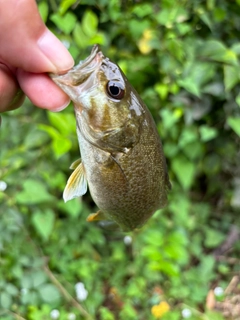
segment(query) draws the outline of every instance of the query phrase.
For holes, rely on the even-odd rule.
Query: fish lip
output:
[[[100,47],[98,45],[94,45],[91,51],[91,54],[85,59],[78,64],[78,66],[74,67],[73,70],[76,68],[81,69],[79,68],[83,68],[90,64],[96,56],[98,52],[102,52],[100,51]]]
[[[57,74],[49,73],[49,75],[54,82],[58,85],[65,91],[63,87],[64,86],[78,86],[84,83],[87,79],[94,71],[98,70],[102,63],[104,56],[100,49],[98,45],[94,45],[92,49],[91,54],[85,59],[79,62],[79,64],[74,67],[67,72],[63,74]]]

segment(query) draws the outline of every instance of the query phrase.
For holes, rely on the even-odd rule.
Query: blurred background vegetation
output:
[[[239,92],[240,86],[240,1],[208,0],[151,1],[109,0],[40,0],[38,4],[41,15],[47,25],[60,39],[69,50],[77,63],[88,55],[93,44],[99,43],[106,55],[119,64],[131,82],[148,106],[155,119],[163,144],[173,188],[169,196],[169,205],[158,213],[140,230],[128,234],[107,231],[85,221],[87,215],[95,209],[89,193],[82,199],[76,199],[65,204],[62,199],[62,192],[70,172],[69,165],[80,156],[75,129],[75,121],[72,104],[61,113],[53,113],[35,108],[27,99],[20,109],[3,115],[1,130],[0,204],[0,320],[22,319],[37,320],[47,319],[152,320],[156,319],[175,320],[183,319],[200,320],[240,319],[240,283],[239,279],[240,263],[239,217],[240,209],[240,96]]]

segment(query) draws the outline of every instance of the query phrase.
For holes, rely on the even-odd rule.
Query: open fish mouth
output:
[[[102,63],[104,56],[100,49],[98,45],[94,45],[92,49],[91,53],[85,60],[81,61],[78,65],[74,67],[66,73],[61,75],[57,74],[50,73],[49,75],[55,83],[65,91],[70,97],[71,99],[71,95],[65,86],[69,86],[73,87],[78,86],[84,83],[94,71],[98,70]]]

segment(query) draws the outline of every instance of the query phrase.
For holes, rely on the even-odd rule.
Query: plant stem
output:
[[[79,302],[76,301],[62,285],[57,279],[51,271],[48,266],[44,266],[44,270],[52,282],[59,290],[67,301],[71,303],[74,307],[78,309],[83,316],[86,317],[87,320],[93,320],[92,316],[85,310]]]

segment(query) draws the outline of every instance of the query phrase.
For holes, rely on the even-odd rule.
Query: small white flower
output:
[[[182,314],[183,318],[187,318],[191,317],[192,313],[190,309],[186,308],[182,310]]]
[[[66,40],[63,40],[61,41],[64,46],[65,46],[68,50],[70,46],[70,42]]]
[[[76,315],[73,313],[69,313],[68,316],[68,320],[76,320]]]
[[[55,320],[56,319],[58,319],[60,315],[60,314],[59,310],[55,309],[50,312],[50,317]]]
[[[20,292],[21,292],[22,295],[26,295],[29,291],[30,290],[26,288],[22,288]]]
[[[123,240],[125,244],[126,245],[130,245],[132,242],[132,237],[128,235],[126,235]]]
[[[85,288],[84,284],[82,282],[78,282],[75,286],[76,294],[77,298],[79,301],[83,301],[86,300],[87,296],[88,296],[88,292]]]
[[[218,296],[222,296],[224,292],[223,288],[219,287],[216,287],[214,290],[214,292],[215,296],[220,297]]]
[[[6,182],[1,180],[0,183],[0,191],[5,191],[7,188],[7,183]]]

